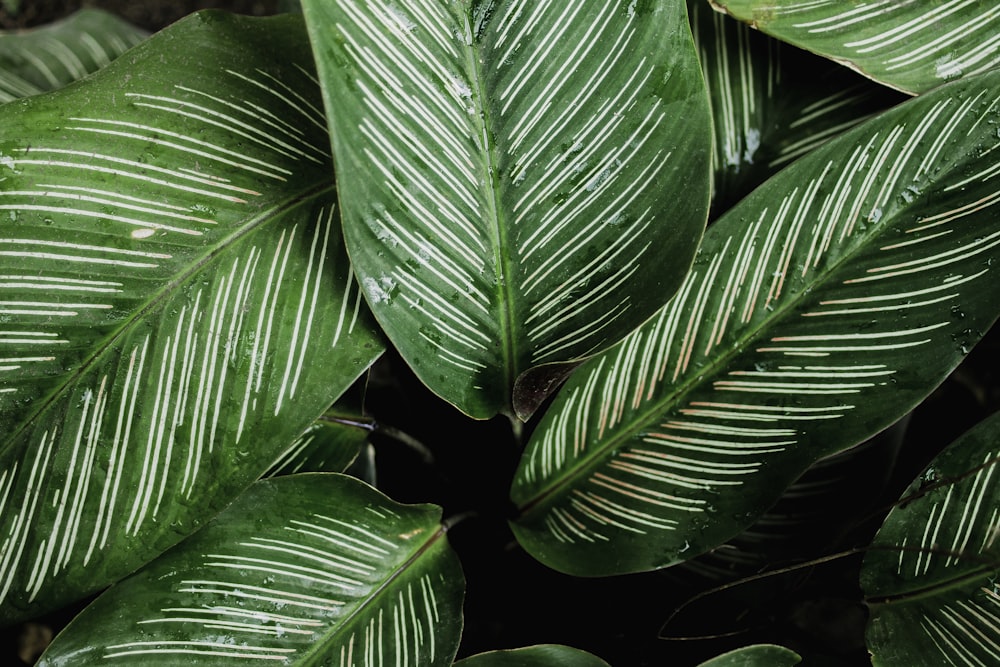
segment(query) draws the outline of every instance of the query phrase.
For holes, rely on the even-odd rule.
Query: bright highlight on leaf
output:
[[[843,63],[880,82],[906,92],[921,93],[953,79],[982,73],[1000,65],[1000,5],[990,0],[872,0],[864,2],[846,2],[842,0],[709,0],[719,9],[775,37]]]
[[[87,664],[142,665],[239,665],[256,664],[365,666],[379,663],[446,667],[451,665],[459,641],[464,580],[458,561],[445,539],[438,507],[399,505],[352,477],[308,473],[258,482],[200,531],[100,597],[73,621],[42,657],[39,665]]]
[[[994,415],[966,433],[939,455],[904,494],[898,506],[889,514],[865,557],[861,579],[871,612],[868,631],[868,645],[876,665],[899,666],[918,664],[991,664],[1000,650],[1000,415]]]
[[[952,370],[997,317],[998,283],[990,277],[1000,254],[1000,138],[1000,73],[994,72],[938,89],[900,106],[829,143],[764,184],[710,228],[690,275],[673,301],[619,346],[585,364],[564,388],[534,434],[515,479],[511,496],[523,512],[513,526],[520,542],[546,564],[574,574],[601,575],[663,567],[715,547],[752,523],[811,462],[872,436],[918,403]]]
[[[707,215],[710,139],[708,106],[682,0],[490,2],[308,2],[304,3],[330,117],[347,244],[370,306],[390,339],[427,386],[468,414],[481,419],[503,412],[527,418],[566,372],[565,365],[609,347],[663,304],[683,280]]]
[[[250,20],[211,13],[193,17],[155,36],[81,85],[0,106],[0,503],[0,619],[34,616],[83,596],[117,580],[200,526],[263,472],[381,352],[341,244],[324,121],[308,48],[284,49],[278,60],[276,44],[306,43],[301,19]]]

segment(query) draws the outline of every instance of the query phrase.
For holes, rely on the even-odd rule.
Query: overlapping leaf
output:
[[[876,665],[955,664],[992,664],[1000,653],[1000,415],[993,415],[943,451],[904,494],[900,504],[889,514],[865,557],[861,580],[871,611],[867,640]]]
[[[111,14],[97,9],[81,10],[64,20],[41,28],[22,32],[0,32],[0,103],[56,89],[100,69],[146,37],[146,33]]]
[[[340,242],[325,124],[301,18],[253,20],[206,12],[157,35],[93,77],[54,93],[12,102],[0,108],[0,533],[0,619],[33,615],[105,586],[189,534],[254,480],[381,352]]]
[[[75,619],[44,654],[39,665],[101,664],[116,665],[243,665],[256,663],[294,665],[336,664],[345,667],[376,665],[451,666],[461,632],[464,577],[441,527],[439,507],[399,505],[359,481],[340,475],[308,473],[258,482],[207,526],[130,578],[110,589]]]
[[[621,344],[584,365],[563,389],[529,442],[511,492],[522,513],[513,526],[520,542],[540,559],[559,570],[591,575],[659,568],[693,556],[728,540],[773,504],[780,494],[814,460],[858,443],[900,417],[935,387],[995,320],[1000,310],[1000,290],[992,269],[1000,257],[1000,72],[946,86],[901,105],[822,147],[764,184],[710,228],[690,275],[673,301]]]
[[[503,412],[526,417],[567,371],[564,365],[610,346],[661,306],[684,277],[707,215],[710,130],[707,102],[682,0],[629,1],[500,0],[485,2],[317,2],[304,2],[331,120],[347,244],[369,303],[390,338],[428,388],[479,419]]]
[[[699,667],[790,667],[797,664],[801,661],[801,657],[792,651],[783,647],[775,645],[759,644],[740,648],[717,657],[700,664]]]
[[[311,425],[282,452],[263,476],[275,476],[309,472],[344,472],[355,461],[374,427],[374,423],[369,419],[359,416],[346,416],[338,417],[328,411],[321,419]]]
[[[777,38],[841,62],[876,80],[903,91],[919,93],[958,77],[978,74],[1000,65],[1000,5],[990,0],[872,0],[865,2],[845,2],[841,0],[709,0],[718,8]]]
[[[476,655],[459,661],[455,663],[455,667],[558,667],[570,665],[574,667],[608,667],[607,663],[593,655],[580,650],[565,646],[557,645],[539,645],[525,648],[493,651]]]
[[[874,83],[839,65],[766,36],[731,18],[712,10],[704,0],[688,0],[695,41],[710,96],[714,121],[714,165],[713,218],[724,212],[779,169],[878,112],[907,99],[904,95]]]

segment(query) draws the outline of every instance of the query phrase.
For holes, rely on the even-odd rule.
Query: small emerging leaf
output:
[[[359,481],[342,475],[306,474],[259,481],[203,529],[97,599],[58,636],[39,662],[40,666],[93,664],[112,665],[244,665],[253,662],[305,665],[326,664],[355,667],[373,664],[406,664],[430,667],[451,665],[461,632],[464,580],[459,563],[444,537],[438,507],[399,505]]]
[[[993,664],[1000,653],[1000,413],[980,423],[938,455],[904,494],[900,504],[890,512],[866,555],[860,579],[871,610],[867,640],[874,664],[904,667],[920,664]]]

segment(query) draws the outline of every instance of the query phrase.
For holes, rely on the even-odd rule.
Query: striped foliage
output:
[[[794,652],[781,646],[766,644],[757,644],[734,650],[701,663],[698,667],[790,667],[797,664],[801,661],[801,657]]]
[[[876,665],[907,666],[920,664],[961,665],[993,665],[1000,654],[1000,415],[994,415],[964,435],[941,453],[904,494],[898,506],[889,514],[865,557],[861,581],[870,607],[868,646]]]
[[[82,84],[0,107],[0,540],[0,619],[35,615],[105,586],[189,534],[254,480],[371,362],[382,348],[365,317],[360,293],[341,245],[324,120],[301,19],[247,20],[212,13],[197,15],[151,39]]]
[[[146,37],[146,33],[111,14],[97,9],[84,9],[61,21],[32,31],[0,33],[0,103],[57,89],[103,67]]]
[[[599,658],[583,651],[562,645],[537,645],[524,648],[492,651],[471,656],[455,663],[455,667],[560,667],[570,665],[574,667],[608,667],[608,664]]]
[[[860,442],[891,423],[925,397],[963,357],[999,314],[1000,285],[990,271],[1000,256],[1000,138],[1000,73],[992,73],[940,88],[896,108],[826,144],[768,181],[710,228],[691,273],[671,303],[619,345],[585,364],[563,389],[533,435],[516,476],[511,494],[521,513],[513,526],[521,543],[543,561],[560,570],[592,575],[660,568],[722,544],[767,509],[799,474],[815,460]]]
[[[372,311],[394,344],[426,385],[467,414],[481,419],[503,412],[526,418],[566,371],[565,365],[610,346],[666,302],[688,269],[707,215],[710,136],[707,102],[688,26],[684,0],[572,0],[506,0],[409,3],[307,0],[304,5],[330,116],[347,245]]]
[[[851,2],[840,0],[708,0],[717,8],[775,37],[845,64],[880,82],[905,92],[921,93],[951,79],[978,74],[1000,65],[1000,5],[992,0],[866,0]]]
[[[710,97],[714,122],[713,169],[713,219],[736,203],[776,171],[873,115],[906,99],[905,95],[876,84],[841,66],[771,38],[711,9],[704,0],[688,0],[695,41]]]
[[[109,665],[330,665],[336,667],[366,667],[370,665],[451,666],[459,641],[464,583],[462,571],[440,525],[440,509],[429,505],[401,506],[354,478],[330,474],[305,474],[260,481],[200,531],[97,599],[64,630],[42,657],[38,665],[96,664]]]
[[[275,476],[309,472],[345,472],[357,458],[361,450],[375,426],[372,420],[361,416],[339,417],[329,412],[311,425],[282,452],[263,476]]]

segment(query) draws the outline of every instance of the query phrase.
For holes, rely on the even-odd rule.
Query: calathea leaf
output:
[[[538,645],[516,649],[491,651],[466,658],[455,663],[455,667],[559,667],[571,665],[575,667],[608,667],[607,663],[597,657],[583,651],[562,645]]]
[[[263,476],[275,476],[309,472],[344,472],[355,461],[376,425],[374,421],[340,406],[336,406],[309,427],[279,455]]]
[[[103,67],[146,37],[146,33],[112,14],[96,9],[84,9],[59,22],[32,30],[21,32],[0,33],[0,103],[59,88]]]
[[[944,0],[937,2],[918,0],[878,0],[871,2],[852,3],[839,0],[708,0],[717,8],[777,38],[843,63],[880,82],[906,92],[921,93],[954,78],[982,73],[1000,64],[1000,5],[987,0]]]
[[[698,667],[790,667],[801,662],[801,657],[792,651],[781,646],[764,644],[759,644],[740,648],[716,657],[700,664]]]
[[[513,527],[520,543],[544,562],[563,571],[591,575],[659,568],[697,555],[729,539],[761,515],[812,462],[865,440],[906,413],[940,383],[995,320],[1000,310],[1000,284],[992,274],[1000,253],[1000,137],[1000,71],[942,87],[895,108],[827,144],[769,180],[710,228],[690,275],[672,302],[622,343],[584,365],[561,392],[532,436],[515,478],[512,495],[521,512]]]
[[[301,18],[254,20],[207,12],[192,17],[155,36],[92,77],[54,93],[8,103],[0,108],[0,463],[0,619],[35,615],[108,585],[189,534],[265,471],[281,451],[310,425],[381,351],[341,245],[325,127]]]
[[[905,95],[879,85],[837,64],[773,39],[736,20],[712,10],[705,0],[688,0],[696,46],[711,100],[714,136],[713,159],[714,169],[713,218],[724,212],[779,169],[878,112],[906,99]]]
[[[451,666],[461,632],[464,579],[458,560],[444,536],[438,507],[400,505],[350,476],[306,473],[258,482],[204,528],[98,598],[59,635],[40,660],[39,665],[100,664],[117,665],[244,665],[258,662],[291,665],[335,664],[350,667],[378,664],[436,666]]]
[[[682,0],[617,1],[507,0],[399,3],[395,2],[303,2],[330,115],[346,242],[370,306],[389,337],[426,386],[473,417],[484,418],[503,412],[526,418],[576,361],[612,345],[662,305],[684,277],[706,221],[711,133],[707,102]]]
[[[860,579],[871,611],[866,639],[876,665],[953,664],[992,664],[1000,651],[1000,458],[1000,415],[993,415],[962,436],[940,454],[904,494],[898,506],[889,513],[865,558]]]

